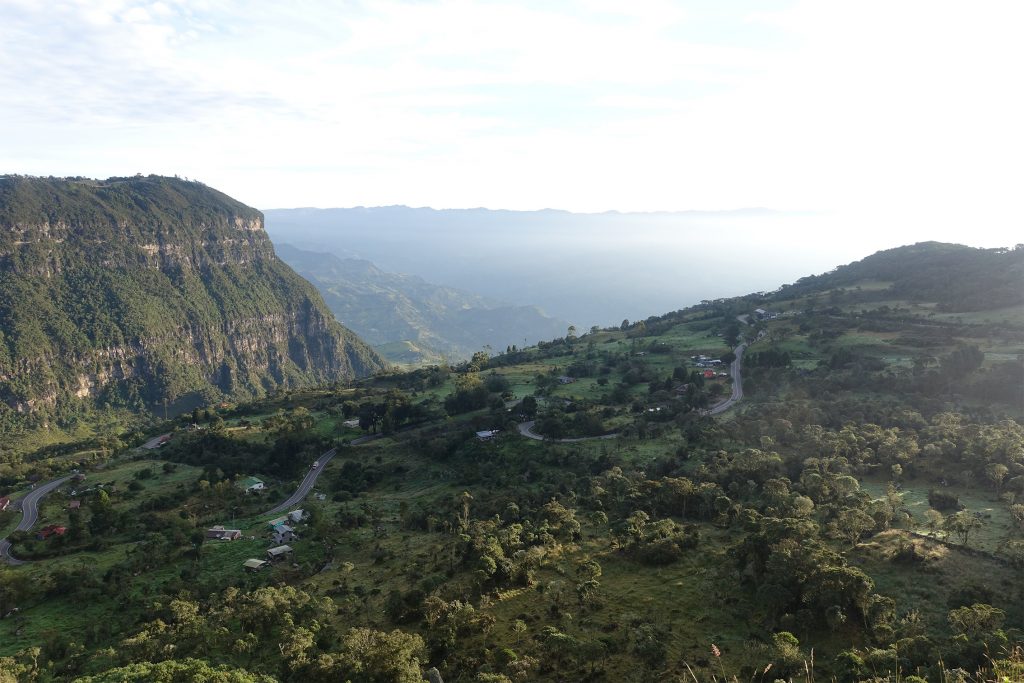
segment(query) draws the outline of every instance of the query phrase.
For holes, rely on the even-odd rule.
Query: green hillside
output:
[[[102,180],[0,177],[0,431],[8,434],[38,427],[67,427],[94,408],[141,410],[213,402],[222,397],[258,397],[273,389],[342,380],[365,375],[385,367],[379,356],[333,319],[315,290],[276,257],[257,211],[199,183],[157,176]]]
[[[920,302],[935,302],[941,311],[962,312],[988,310],[1024,305],[1024,247],[1020,245],[1013,249],[979,249],[959,245],[927,242],[879,252],[858,262],[840,267],[827,274],[804,278],[780,291],[779,297],[788,298],[803,292],[823,291],[854,286],[860,283],[886,283],[884,287],[871,287],[869,292],[858,292],[858,298],[867,301],[889,298]]]
[[[779,681],[856,683],[1024,681],[1024,595],[1024,310],[1012,306],[969,313],[942,312],[943,299],[846,300],[890,285],[859,280],[722,300],[494,356],[360,380],[348,386],[290,391],[239,406],[198,410],[160,427],[173,437],[160,449],[44,452],[0,469],[0,492],[27,492],[31,475],[45,480],[78,466],[90,491],[62,489],[45,500],[39,525],[63,524],[67,534],[44,541],[15,533],[14,554],[35,563],[0,569],[0,613],[16,612],[0,622],[0,677],[52,680],[420,681],[434,667],[444,681]],[[241,565],[274,545],[268,523],[305,474],[320,469],[288,560],[249,574]],[[727,366],[741,353],[742,399],[720,415],[711,410],[738,388]],[[243,532],[236,542],[204,540],[206,529],[219,524]],[[237,483],[255,475],[267,484],[261,494],[245,494]],[[17,517],[2,512],[0,529],[10,529]]]
[[[418,345],[409,341],[399,341],[376,345],[374,349],[393,364],[409,369],[429,365],[437,365],[446,363],[447,359],[430,349]]]
[[[405,365],[410,364],[425,365],[445,357],[462,360],[485,348],[503,349],[511,345],[520,346],[564,334],[569,324],[546,316],[537,307],[502,304],[473,294],[429,283],[418,277],[382,271],[369,261],[357,259],[342,259],[333,255],[302,250],[286,244],[279,244],[276,249],[281,258],[315,285],[336,317],[393,362]],[[409,347],[399,342],[406,342],[424,351],[418,356],[409,354]]]

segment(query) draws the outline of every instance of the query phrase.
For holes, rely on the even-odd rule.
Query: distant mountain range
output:
[[[579,214],[562,211],[441,210],[395,206],[371,208],[265,210],[268,232],[276,244],[287,243],[308,250],[370,260],[385,271],[415,274],[431,282],[512,304],[538,306],[549,316],[569,321],[581,329],[643,318],[697,303],[702,300],[768,289],[849,260],[849,249],[817,238],[827,230],[822,215],[753,209],[727,212],[628,213]]]
[[[110,404],[139,410],[174,401],[208,402],[223,397],[255,397],[275,388],[337,381],[367,375],[387,366],[380,356],[334,319],[315,289],[277,258],[263,226],[261,213],[199,183],[157,176],[91,180],[0,176],[0,429],[18,414],[51,417],[70,414],[88,404]]]
[[[489,346],[496,353],[513,344],[520,346],[565,335],[569,323],[546,316],[537,307],[510,305],[456,289],[432,284],[417,276],[385,272],[369,261],[302,250],[280,242],[276,247],[277,255],[318,288],[328,306],[338,319],[376,349],[390,361],[401,364],[418,364],[465,358]]]

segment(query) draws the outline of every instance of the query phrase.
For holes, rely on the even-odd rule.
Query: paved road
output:
[[[160,442],[164,437],[168,437],[172,436],[168,433],[155,436],[142,445],[141,448],[150,450],[158,448],[161,444]]]
[[[296,505],[306,497],[326,465],[336,454],[336,449],[332,449],[320,456],[318,467],[309,471],[291,497],[263,514],[276,514]],[[349,443],[353,446],[383,438],[384,434],[378,433],[357,437]],[[405,431],[412,428],[408,427],[398,431]]]
[[[521,435],[527,438],[540,441],[546,441],[558,443],[573,443],[598,439],[609,439],[618,437],[618,433],[614,433],[598,436],[574,438],[553,439],[545,437],[532,431],[536,421],[528,421],[518,424],[518,430]]]
[[[706,414],[712,415],[716,415],[726,411],[743,398],[741,367],[741,362],[743,353],[746,347],[746,343],[741,343],[734,351],[736,358],[732,363],[730,367],[730,373],[732,377],[732,392],[729,398],[709,409]]]
[[[317,468],[309,470],[303,479],[296,491],[286,500],[265,513],[266,514],[276,514],[284,511],[296,505],[304,499],[312,488],[321,472],[323,471],[326,465],[336,454],[336,449],[332,449],[320,456]]]
[[[42,498],[69,480],[70,474],[63,477],[38,486],[23,497],[20,501],[16,502],[14,506],[21,509],[23,516],[22,520],[15,529],[19,531],[28,531],[37,523],[39,515],[38,506]],[[24,562],[13,557],[10,552],[11,544],[6,538],[0,540],[0,557],[8,563],[14,565],[24,564]]]

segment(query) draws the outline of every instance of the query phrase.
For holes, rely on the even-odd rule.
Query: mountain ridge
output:
[[[958,244],[927,241],[879,251],[860,260],[837,267],[826,273],[804,277],[779,289],[780,294],[789,295],[800,290],[848,286],[860,281],[871,280],[888,282],[888,287],[864,296],[875,297],[890,296],[937,302],[939,310],[962,312],[991,309],[1024,304],[1024,247],[984,249]]]
[[[466,358],[487,346],[499,350],[511,345],[545,340],[564,334],[569,323],[546,316],[538,307],[513,305],[459,289],[434,284],[417,275],[387,272],[366,259],[344,258],[332,254],[312,252],[279,242],[276,246],[279,256],[317,287],[335,316],[372,345],[385,349],[391,361],[409,364],[409,349],[418,347],[424,351],[423,362],[432,363],[440,356]],[[401,346],[401,342],[408,342],[411,346]]]
[[[141,408],[199,393],[209,400],[220,396],[257,397],[275,388],[364,376],[387,366],[377,355],[331,317],[316,290],[277,258],[264,228],[262,213],[200,183],[156,176],[96,180],[0,176],[0,383],[0,411],[16,413],[73,413],[76,400]]]

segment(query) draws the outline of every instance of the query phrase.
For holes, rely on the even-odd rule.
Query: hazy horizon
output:
[[[647,214],[440,210],[400,207],[346,209],[290,209],[265,211],[267,229],[272,239],[304,249],[332,253],[340,257],[367,259],[386,271],[414,274],[432,282],[518,305],[537,305],[548,314],[582,326],[618,324],[623,318],[640,319],[692,305],[704,300],[772,290],[805,276],[823,273],[880,251],[922,241],[949,241],[922,239],[898,244],[881,238],[836,239],[839,223],[823,222],[822,215],[773,212],[738,212]]]
[[[528,210],[549,207],[577,212],[723,210],[757,207],[833,213],[862,237],[885,238],[885,245],[929,239],[1013,245],[1024,219],[1017,197],[1022,181],[1024,98],[1015,86],[1024,48],[1015,31],[1024,17],[1020,3],[993,1],[965,10],[954,4],[781,0],[714,3],[657,0],[635,3],[470,3],[463,0],[381,0],[365,4],[303,2],[298,8],[262,0],[238,4],[136,0],[46,4],[17,0],[0,5],[0,86],[7,95],[0,125],[12,132],[0,152],[0,170],[43,175],[111,176],[153,173],[197,178],[252,206],[441,206]],[[931,235],[912,234],[913,223],[929,227]]]

